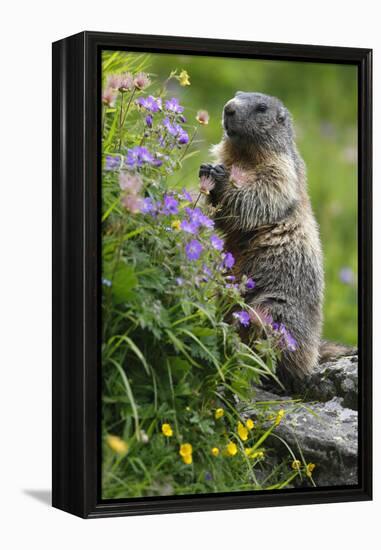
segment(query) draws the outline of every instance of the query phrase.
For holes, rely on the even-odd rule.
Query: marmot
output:
[[[267,315],[276,323],[283,324],[297,343],[294,351],[284,350],[278,368],[279,378],[289,386],[298,381],[303,381],[318,363],[321,343],[324,280],[322,252],[318,226],[313,213],[307,191],[305,167],[296,147],[291,115],[279,99],[259,93],[237,92],[234,98],[227,102],[223,111],[223,123],[224,133],[222,142],[212,148],[217,158],[217,165],[203,164],[200,168],[200,176],[209,176],[215,184],[208,199],[215,208],[214,217],[216,225],[224,233],[226,250],[231,252],[235,258],[235,275],[240,278],[245,275],[255,280],[255,288],[247,294],[247,303],[262,315]]]

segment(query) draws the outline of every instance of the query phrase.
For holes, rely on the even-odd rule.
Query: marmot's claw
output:
[[[213,167],[213,165],[208,163],[207,163],[200,165],[199,174],[199,178],[204,177],[208,177],[210,174],[211,170]]]
[[[223,164],[219,164],[214,166],[213,166],[211,170],[210,171],[210,175],[217,183],[221,183],[226,180],[227,176],[228,178],[228,173],[225,168]]]

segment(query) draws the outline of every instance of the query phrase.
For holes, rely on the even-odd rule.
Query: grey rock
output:
[[[313,374],[302,401],[296,401],[293,396],[281,395],[259,388],[255,388],[253,399],[255,403],[278,402],[271,407],[275,412],[282,408],[287,412],[285,418],[275,429],[273,433],[285,441],[297,456],[303,454],[305,461],[317,464],[312,476],[317,486],[336,486],[357,484],[358,449],[357,376],[357,356],[339,358],[334,362],[322,364]],[[280,458],[290,457],[287,448],[281,440],[273,436],[270,442]],[[246,404],[244,412],[249,412],[251,407]]]
[[[337,396],[343,398],[343,406],[357,410],[358,408],[358,360],[357,356],[351,356],[349,357],[342,357],[332,362],[328,362],[318,366],[312,374],[307,387],[306,395],[309,400],[315,399],[321,401],[327,401]]]

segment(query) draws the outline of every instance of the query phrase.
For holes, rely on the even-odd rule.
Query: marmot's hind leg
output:
[[[281,344],[283,349],[277,367],[276,373],[279,379],[287,390],[299,390],[318,363],[320,338],[310,324],[311,320],[305,317],[300,309],[288,303],[280,301],[275,301],[257,306],[252,306],[265,323],[271,321],[279,326],[283,325],[291,339],[283,338]]]

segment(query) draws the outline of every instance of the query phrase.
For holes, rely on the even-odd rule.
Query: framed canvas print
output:
[[[86,32],[53,43],[53,506],[83,517],[92,517],[363,500],[371,499],[372,460],[371,448],[371,50],[362,49]]]

